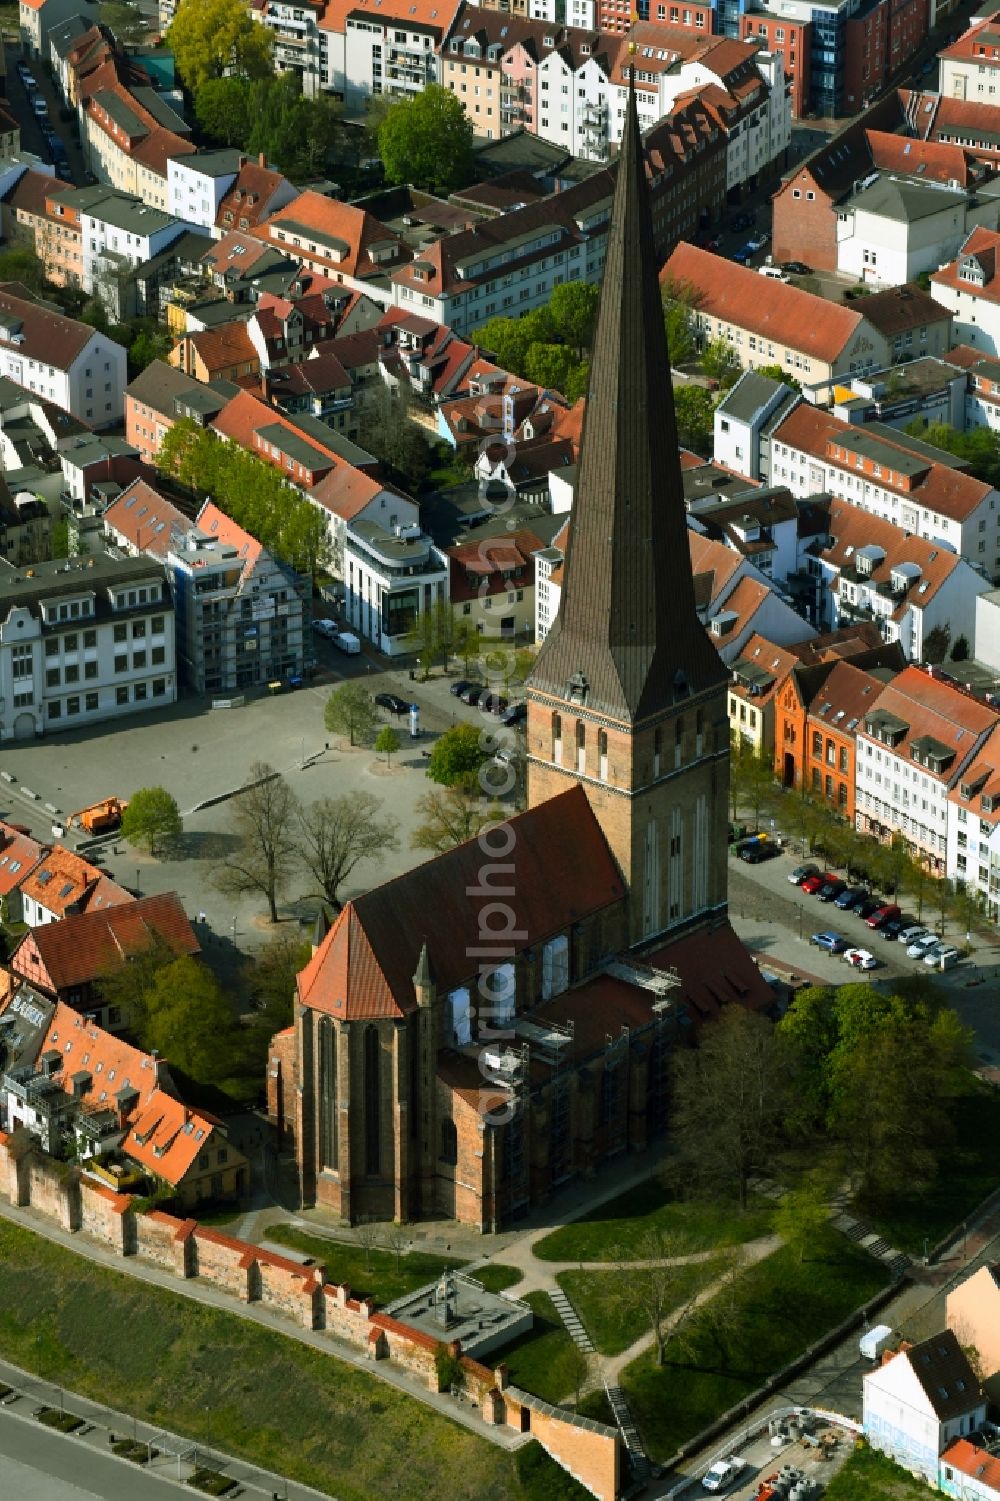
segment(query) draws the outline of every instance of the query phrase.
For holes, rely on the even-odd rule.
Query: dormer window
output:
[[[578,671],[571,677],[568,687],[568,697],[570,702],[581,706],[586,704],[589,691],[589,683],[583,671]]]

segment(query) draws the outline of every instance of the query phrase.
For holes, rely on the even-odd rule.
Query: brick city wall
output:
[[[387,1359],[413,1373],[432,1390],[438,1390],[435,1338],[377,1311],[373,1300],[353,1298],[348,1285],[326,1282],[326,1267],[315,1263],[302,1264],[161,1211],[136,1212],[133,1199],[46,1157],[23,1131],[0,1134],[0,1192],[11,1204],[32,1208],[67,1230],[82,1231],[124,1256],[133,1255],[184,1279],[197,1277],[227,1291],[240,1301],[270,1307],[300,1326],[319,1329],[364,1351],[372,1360]],[[485,1424],[529,1429],[552,1457],[604,1501],[613,1501],[617,1494],[619,1438],[615,1429],[578,1425],[571,1416],[507,1387],[504,1367],[494,1371],[465,1355],[457,1342],[450,1349],[460,1358],[466,1395],[481,1409]]]

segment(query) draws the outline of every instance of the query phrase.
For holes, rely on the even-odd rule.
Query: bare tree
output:
[[[398,822],[392,817],[379,818],[382,801],[370,793],[354,793],[335,797],[320,798],[306,809],[297,808],[297,850],[315,885],[313,894],[320,896],[336,910],[340,910],[339,890],[359,863],[398,849]]]
[[[407,1251],[410,1243],[410,1234],[408,1228],[399,1222],[393,1221],[382,1226],[382,1237],[385,1247],[394,1256],[396,1272],[400,1271],[401,1256]]]
[[[705,1294],[704,1284],[694,1281],[685,1262],[677,1261],[690,1251],[690,1242],[683,1236],[653,1227],[643,1233],[633,1245],[618,1248],[615,1254],[618,1273],[614,1298],[624,1314],[638,1308],[643,1314],[654,1337],[657,1366],[663,1366],[667,1339],[678,1335],[691,1318]],[[726,1260],[720,1255],[718,1264],[720,1271]]]
[[[216,876],[216,883],[222,891],[232,895],[259,893],[266,898],[272,923],[278,921],[277,898],[295,865],[297,847],[294,830],[298,804],[285,779],[265,762],[253,762],[247,787],[233,799],[233,822],[239,837],[239,847],[226,860]]]
[[[372,1252],[378,1243],[380,1232],[380,1228],[377,1222],[370,1216],[360,1216],[354,1227],[354,1232],[357,1243],[364,1253],[366,1271],[370,1272],[372,1268]]]
[[[411,836],[411,848],[443,853],[476,836],[489,825],[500,821],[504,814],[497,806],[487,804],[486,800],[476,793],[471,793],[464,784],[457,784],[429,791],[416,800],[416,809],[422,816],[422,820]]]

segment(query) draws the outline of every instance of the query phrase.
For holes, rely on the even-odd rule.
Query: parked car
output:
[[[788,875],[788,881],[794,885],[801,886],[807,879],[821,874],[819,868],[814,864],[806,863],[795,867]]]
[[[898,942],[906,946],[927,934],[930,931],[922,924],[914,921],[911,925],[901,929],[898,935]]]
[[[848,887],[835,898],[835,905],[842,910],[851,910],[868,898],[868,892],[862,887]]]
[[[330,638],[337,633],[337,628],[336,623],[328,619],[314,618],[312,621],[312,628],[313,632],[327,638]]]
[[[816,895],[829,882],[835,879],[831,874],[818,873],[816,875],[808,877],[801,882],[801,890],[805,893],[811,895]]]
[[[847,889],[847,882],[839,878],[828,878],[817,894],[820,900],[824,902],[832,902]]]
[[[506,713],[509,707],[508,700],[497,692],[487,692],[480,700],[478,706],[482,711],[490,713],[500,718]]]
[[[961,951],[956,947],[950,944],[938,943],[923,956],[923,962],[928,965],[942,970],[949,969],[957,965],[961,958]]]
[[[907,958],[922,959],[931,948],[938,946],[939,941],[936,935],[932,933],[926,933],[923,937],[919,937],[911,942],[906,949]]]
[[[343,631],[335,631],[330,638],[334,646],[346,654],[351,655],[360,654],[361,648],[360,639],[351,632]]]
[[[391,713],[398,716],[408,714],[410,706],[408,702],[398,695],[390,692],[384,692],[374,695],[374,703]]]
[[[766,230],[761,230],[749,238],[747,243],[751,248],[754,254],[764,249],[769,242],[770,238],[770,233]]]
[[[523,723],[527,717],[527,706],[523,702],[509,707],[502,717],[502,722],[505,726],[512,727]]]
[[[734,217],[730,225],[731,230],[737,232],[747,230],[753,227],[753,220],[752,216],[742,211]]]
[[[914,918],[909,914],[902,913],[895,917],[890,919],[882,926],[881,933],[883,938],[889,941],[896,941],[904,930],[910,927],[916,926]]]
[[[843,955],[843,959],[853,967],[863,971],[870,971],[877,967],[880,961],[868,950],[861,947],[853,947],[846,950]]]
[[[814,945],[827,951],[832,954],[842,954],[850,945],[848,939],[843,935],[833,930],[828,930],[812,935],[810,941]]]
[[[885,922],[900,915],[900,908],[894,904],[889,904],[878,907],[866,920],[868,926],[873,929],[881,928]]]
[[[778,856],[782,853],[775,843],[760,841],[748,841],[737,849],[737,856],[746,863],[754,864],[763,862]]]
[[[813,269],[801,261],[792,261],[782,263],[781,269],[791,275],[810,275]]]
[[[471,679],[458,679],[450,685],[450,692],[453,696],[462,697],[467,689],[477,685],[477,680]]]
[[[752,257],[755,252],[755,247],[748,241],[733,252],[732,259],[739,264],[746,264]]]
[[[460,695],[462,701],[471,706],[477,705],[480,699],[487,692],[485,684],[470,682],[465,688]]]
[[[46,101],[41,96],[36,96],[32,101],[32,109],[36,117],[40,121],[48,120],[48,107]]]
[[[854,909],[854,915],[865,921],[876,911],[884,905],[883,899],[875,897],[868,897]]]
[[[731,1455],[713,1463],[702,1480],[702,1487],[707,1491],[714,1493],[729,1487],[735,1479],[746,1467],[746,1460],[736,1455]]]
[[[37,84],[35,79],[30,70],[22,62],[18,69],[22,84],[26,91],[31,92],[37,89]]]

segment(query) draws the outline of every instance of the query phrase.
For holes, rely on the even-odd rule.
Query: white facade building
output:
[[[124,321],[147,309],[137,306],[135,282],[130,275],[136,268],[164,250],[186,230],[187,226],[171,214],[150,206],[138,198],[99,187],[75,192],[72,205],[79,210],[83,259],[82,286],[87,292],[98,296],[113,321]]]
[[[439,602],[447,602],[449,595],[449,568],[447,555],[422,533],[418,522],[389,529],[377,522],[356,520],[347,525],[344,550],[345,615],[350,629],[375,645],[377,649],[391,656],[413,651],[409,638],[419,627],[419,621]]]
[[[0,574],[0,739],[25,738],[126,716],[176,700],[173,607],[162,566],[154,562],[97,555],[69,562],[44,563]]]
[[[978,225],[995,230],[1000,202],[988,188],[970,194],[957,187],[882,173],[859,185],[858,190],[837,208],[837,270],[875,287],[892,287],[915,281],[922,273],[934,271],[953,258],[970,231]]]
[[[863,1428],[870,1444],[937,1489],[940,1453],[954,1438],[974,1432],[985,1422],[988,1406],[980,1384],[952,1331],[947,1330],[902,1351],[863,1378]]]
[[[215,224],[221,201],[235,180],[247,157],[236,150],[226,149],[186,154],[171,158],[167,163],[167,202],[169,211],[176,219],[211,232]]]
[[[122,423],[126,374],[126,352],[123,347],[92,327],[54,312],[32,300],[0,291],[0,374],[60,406],[95,429]]]

